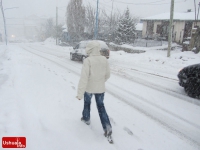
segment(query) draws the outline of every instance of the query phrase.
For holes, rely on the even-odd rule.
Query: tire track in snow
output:
[[[126,90],[121,88],[120,87],[115,85],[111,83],[108,83],[115,88],[116,88],[120,91],[122,91],[126,93],[127,94],[131,95],[131,97],[134,97],[139,99],[143,101],[141,102],[144,102],[158,109],[171,115],[172,116],[177,118],[195,127],[200,130],[200,126],[185,119],[171,112],[164,108],[163,108],[156,104],[149,101],[145,98],[141,96]]]
[[[196,105],[200,106],[200,101],[196,99],[192,98],[191,98],[185,94],[185,95],[182,94],[172,90],[168,89],[157,84],[154,84],[150,82],[146,81],[143,80],[137,77],[133,77],[125,73],[122,73],[114,71],[111,73],[113,73],[118,76],[120,76],[129,80],[136,83],[149,87],[149,88],[154,89],[161,92],[166,93],[169,95],[177,98],[188,102]]]
[[[188,134],[183,132],[184,131],[182,128],[182,132],[180,128],[182,127],[180,125],[176,125],[178,126],[177,128],[173,126],[174,120],[167,118],[165,118],[167,117],[157,113],[151,109],[143,105],[143,106],[136,103],[133,104],[134,99],[130,102],[126,100],[131,98],[129,97],[121,97],[118,91],[118,93],[117,93],[107,89],[107,92],[116,98],[124,102],[130,106],[135,109],[142,114],[153,120],[158,123],[166,129],[166,130],[182,139],[187,142],[191,145],[199,149],[200,149],[200,144],[198,140],[191,138],[193,137],[188,136]]]
[[[187,135],[187,133],[184,133],[183,128],[182,130],[173,126],[172,122],[175,121],[168,118],[168,121],[167,118],[160,114],[157,114],[154,110],[150,109],[146,106],[141,107],[141,105],[139,105],[136,103],[133,104],[134,101],[130,102],[126,100],[131,98],[124,98],[124,96],[122,97],[119,92],[117,93],[114,92],[108,89],[107,88],[107,92],[113,96],[127,104],[152,120],[153,120],[158,123],[162,126],[168,131],[179,137],[181,139],[187,142],[191,145],[199,149],[200,149],[200,141],[198,141]],[[59,66],[71,71],[79,77],[81,73],[77,73],[77,72],[73,70],[76,68],[77,70],[77,66],[71,64],[66,64],[67,63],[59,60],[61,59],[57,58],[53,58],[56,56],[50,56],[52,59],[45,57],[40,54],[33,52],[32,51],[22,47],[23,49],[28,51],[31,53],[43,58],[52,62],[58,65]],[[58,61],[65,63],[65,65],[63,65],[57,62]],[[75,66],[75,68],[73,67],[73,69],[68,67],[70,67],[71,66]],[[165,111],[163,112],[167,113],[169,112]],[[174,115],[171,113],[170,111],[170,115]],[[178,119],[180,119],[181,118],[179,116]],[[184,119],[182,119],[180,120],[184,121]],[[80,67],[78,70],[80,71]],[[122,89],[120,88],[120,90],[124,90]],[[142,100],[144,99],[138,98]],[[114,85],[109,84],[112,86]],[[39,52],[42,53],[44,52]],[[175,117],[177,116],[172,116]],[[55,60],[52,60],[53,59]],[[187,122],[188,124],[188,121]]]
[[[169,89],[166,89],[166,88],[156,84],[150,83],[152,82],[145,81],[137,77],[133,77],[124,73],[117,72],[112,70],[112,67],[111,69],[112,73],[116,75],[121,77],[126,78],[126,79],[131,81],[145,86],[163,93],[167,93],[168,95],[173,96],[181,100],[183,100],[199,106],[200,106],[200,101],[199,101],[196,99],[188,97],[186,94],[184,95],[180,93],[178,93]],[[70,63],[68,62],[71,66],[74,66],[77,70],[77,66],[70,62]],[[55,55],[50,54],[46,52],[42,52],[42,53],[47,53],[45,54],[51,55],[55,57]],[[36,49],[34,48],[30,48],[35,50],[37,50],[35,51],[41,52]],[[63,61],[61,62],[66,63],[65,61]],[[59,58],[57,60],[61,61]],[[81,68],[78,69],[81,70]],[[72,69],[71,71],[73,72]]]
[[[179,81],[176,79],[172,79],[174,78],[167,77],[160,75],[147,72],[142,71],[135,69],[122,66],[118,65],[115,65],[111,64],[111,66],[120,67],[118,68],[123,68],[124,70],[124,68],[128,70],[137,72],[146,74],[158,77],[168,79],[168,80]]]
[[[131,76],[126,73],[122,72],[124,73],[116,72],[112,67],[111,69],[112,73],[118,76],[120,76],[129,80],[136,83],[141,84],[156,90],[161,92],[166,93],[170,95],[180,99],[191,103],[196,105],[200,106],[200,101],[196,99],[188,97],[185,93],[184,95],[181,93],[176,92],[178,91],[174,91],[168,88],[166,88],[162,86],[157,84],[153,84],[152,82],[144,81],[141,79],[140,78]],[[52,52],[51,50],[51,54],[50,54],[47,52],[39,51],[40,52],[46,53],[46,54],[53,55],[55,58],[56,53],[52,54]],[[69,64],[73,65],[76,69],[78,67],[76,66],[71,63]],[[42,51],[45,48],[41,48]],[[37,50],[37,49],[30,47],[31,48]],[[161,78],[163,77],[159,77],[157,78]],[[47,47],[46,49],[48,49]]]

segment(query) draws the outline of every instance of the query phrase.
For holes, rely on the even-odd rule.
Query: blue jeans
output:
[[[103,99],[104,101],[104,93],[100,93],[102,94],[94,94],[95,96],[97,107],[98,111],[102,126],[105,132],[106,131],[110,131],[108,132],[112,131],[112,127],[110,123],[110,121],[108,117],[107,113],[105,109]],[[84,108],[82,113],[83,117],[83,118],[85,121],[89,121],[90,119],[90,111],[91,99],[93,94],[85,92],[84,97]]]

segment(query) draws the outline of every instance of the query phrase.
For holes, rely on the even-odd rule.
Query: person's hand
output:
[[[78,98],[78,96],[75,97],[79,100],[80,100],[82,99]]]

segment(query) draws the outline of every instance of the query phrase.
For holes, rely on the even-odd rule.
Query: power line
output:
[[[13,20],[11,19],[15,20],[13,19],[22,20],[45,20],[43,19],[30,19],[18,18],[5,18],[8,20]]]
[[[99,8],[100,10],[105,10],[104,8],[105,8],[105,5],[102,4],[100,4],[101,2],[99,2]],[[95,2],[95,5],[96,5],[96,1],[95,0],[92,0],[92,2]],[[106,6],[107,8],[111,9],[110,6],[108,6],[108,5]],[[106,10],[107,11],[111,12],[111,10]],[[96,7],[94,5],[91,6]],[[100,5],[102,5],[102,7]],[[89,3],[90,4],[90,3]],[[103,7],[103,8],[102,8]]]
[[[106,3],[110,3],[112,1],[109,0],[109,2],[106,2],[106,0],[103,1]]]
[[[137,3],[127,2],[117,1],[115,0],[116,3],[128,4],[137,5],[158,5],[171,4],[168,2],[162,3],[158,3],[161,2],[165,0],[161,0],[147,3]],[[180,3],[185,2],[188,0],[183,0],[185,1],[181,0],[173,3]]]
[[[99,9],[104,10],[106,9],[103,9],[106,7],[110,9],[110,10],[106,10],[106,11],[112,12],[111,11],[111,6],[103,4],[102,2],[99,2],[99,6],[100,5],[104,6],[104,8],[99,8]],[[94,0],[92,1],[96,3],[96,1]]]
[[[8,25],[24,25],[22,24],[5,24]],[[2,25],[1,23],[0,25]]]
[[[101,5],[105,8],[106,7],[110,9],[111,10],[107,10],[106,8],[106,11],[108,11],[112,13],[113,9],[114,10],[117,12],[119,12],[119,8],[114,4],[115,0],[112,0],[112,5],[108,5],[101,2],[100,1],[100,5]],[[105,10],[105,9],[101,9],[104,10]],[[115,5],[115,9],[114,7]],[[123,9],[122,11],[124,11]],[[113,7],[113,5],[114,5],[114,6]]]
[[[105,6],[110,9],[111,6],[107,5],[103,4],[105,3],[99,2],[99,4]],[[93,0],[92,1],[96,3],[96,2],[97,1]]]
[[[166,1],[164,0],[158,0],[160,1],[156,1],[145,3],[132,3],[128,2],[116,1],[114,1],[120,3],[129,4],[140,5],[149,4],[161,2]]]

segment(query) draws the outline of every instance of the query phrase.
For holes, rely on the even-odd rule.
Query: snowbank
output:
[[[51,37],[49,38],[47,38],[44,42],[44,44],[48,44],[55,45],[56,43],[56,39],[55,39]]]

